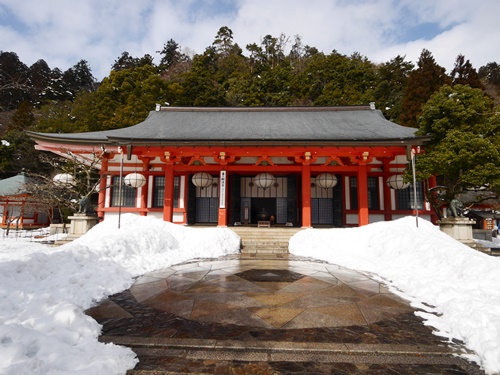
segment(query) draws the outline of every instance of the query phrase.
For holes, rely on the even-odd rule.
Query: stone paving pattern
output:
[[[230,256],[216,260],[200,260],[171,267],[141,276],[130,289],[111,297],[86,312],[103,325],[102,341],[111,341],[115,338],[164,339],[173,345],[178,340],[218,340],[223,343],[261,343],[263,347],[271,342],[310,347],[327,344],[354,345],[359,349],[365,345],[364,358],[332,353],[337,358],[312,360],[310,355],[301,360],[297,353],[280,357],[278,352],[261,357],[257,356],[258,350],[241,350],[237,358],[212,355],[214,351],[196,350],[196,356],[189,356],[181,346],[160,348],[134,347],[140,361],[133,374],[176,373],[251,374],[484,374],[476,365],[455,357],[454,361],[440,359],[430,364],[413,359],[406,364],[404,358],[382,356],[366,360],[373,348],[386,346],[401,347],[407,346],[424,348],[429,347],[447,351],[448,347],[425,326],[409,304],[366,275],[336,265],[291,256],[287,259],[247,259],[237,256]],[[459,351],[460,343],[455,343],[454,348]]]

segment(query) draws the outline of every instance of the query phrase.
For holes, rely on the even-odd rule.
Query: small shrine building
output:
[[[26,190],[25,185],[37,183],[34,179],[30,178],[23,173],[18,174],[18,175],[0,180],[0,228],[34,229],[35,228],[46,227],[53,223],[59,222],[59,211],[45,208],[34,201]]]
[[[37,148],[65,156],[70,152],[83,160],[92,160],[93,154],[103,154],[99,166],[102,177],[97,210],[100,219],[126,212],[159,217],[166,221],[182,224],[197,224],[225,226],[240,225],[256,225],[260,222],[268,222],[272,225],[308,227],[338,227],[359,226],[374,222],[392,220],[417,213],[426,220],[436,220],[424,198],[422,182],[414,189],[402,184],[401,175],[407,167],[413,153],[419,153],[428,138],[415,136],[415,129],[401,126],[389,121],[372,104],[368,106],[329,107],[226,107],[222,108],[176,107],[157,107],[144,121],[131,127],[113,130],[68,134],[29,133]]]

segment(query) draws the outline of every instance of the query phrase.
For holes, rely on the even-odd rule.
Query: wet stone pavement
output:
[[[432,334],[432,329],[425,326],[409,304],[366,275],[332,264],[291,256],[263,258],[232,256],[215,259],[200,259],[140,276],[130,289],[110,297],[86,312],[103,326],[101,340],[131,347],[141,360],[129,374],[177,374],[181,373],[214,374],[483,374],[479,367],[453,354],[463,351],[460,343],[449,343]]]

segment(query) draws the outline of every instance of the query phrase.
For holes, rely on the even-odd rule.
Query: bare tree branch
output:
[[[50,164],[55,172],[66,173],[73,177],[73,182],[69,184],[62,184],[54,180],[55,173],[50,176],[38,173],[29,173],[28,176],[32,178],[33,182],[24,185],[26,193],[30,194],[27,204],[45,212],[51,212],[55,208],[60,210],[62,218],[71,212],[77,212],[81,200],[85,198],[90,199],[92,195],[99,191],[101,179],[105,177],[100,175],[97,166],[105,155],[104,151],[102,154],[93,153],[91,159],[84,162],[68,151],[67,158],[50,156],[45,154],[40,155],[42,162]]]

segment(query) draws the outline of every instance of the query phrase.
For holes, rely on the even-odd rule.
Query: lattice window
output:
[[[136,195],[137,189],[126,185],[122,183],[122,201],[120,202],[120,176],[116,176],[112,178],[112,185],[111,194],[112,194],[111,201],[111,206],[118,207],[120,206],[125,207],[135,207],[136,203]]]
[[[396,205],[398,210],[413,210],[415,206],[414,201],[414,191],[413,184],[410,184],[408,188],[404,189],[396,190]],[[422,183],[417,183],[416,187],[417,192],[418,204],[418,209],[423,209],[424,196],[423,191],[423,187]]]
[[[284,198],[277,198],[277,202],[276,203],[277,207],[276,218],[276,223],[282,224],[286,223],[287,219],[287,204],[288,200],[285,196]]]
[[[156,208],[160,208],[164,206],[165,179],[165,176],[155,176],[153,184],[153,201],[152,206]],[[180,188],[180,177],[176,176],[174,179],[174,193],[173,208],[179,208]]]
[[[368,177],[368,208],[371,210],[379,210],[380,205],[379,196],[379,192],[378,177]],[[356,176],[349,177],[350,185],[351,209],[356,211],[358,208],[358,182]]]
[[[330,225],[334,223],[334,214],[333,199],[327,198],[311,198],[311,204],[312,224],[315,225],[327,224]]]
[[[218,198],[216,197],[214,198],[196,198],[196,223],[218,223]]]
[[[152,206],[156,208],[162,207],[164,206],[164,202],[165,180],[165,176],[156,176],[154,177],[153,186],[153,199]]]

